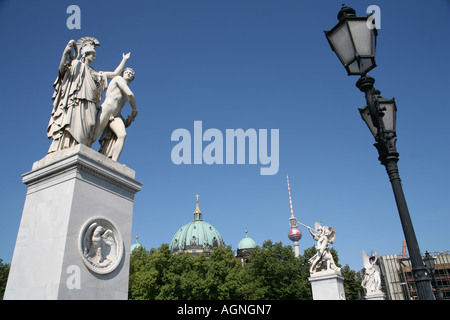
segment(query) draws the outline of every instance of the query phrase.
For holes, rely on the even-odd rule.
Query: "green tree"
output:
[[[169,300],[239,300],[243,299],[260,300],[312,300],[311,284],[308,280],[309,274],[309,260],[316,252],[314,247],[306,249],[302,257],[295,258],[292,246],[283,246],[281,242],[275,243],[267,239],[262,246],[254,249],[251,254],[248,262],[243,268],[240,260],[235,257],[231,247],[219,247],[214,249],[209,258],[204,255],[194,256],[187,254],[172,255],[167,244],[163,244],[159,248],[146,251],[142,246],[134,250],[130,259],[129,299]],[[360,285],[355,278],[355,273],[347,265],[341,269],[344,277],[344,289],[348,300],[357,299]],[[330,251],[336,263],[340,267],[337,253],[332,247]]]
[[[247,299],[253,299],[282,300],[295,299],[299,300],[312,298],[308,278],[309,274],[303,260],[295,258],[293,251],[292,246],[283,246],[281,242],[273,243],[270,239],[263,243],[262,247],[258,247],[253,250],[245,267],[245,272],[244,285],[241,290],[241,294]]]
[[[203,254],[197,257],[186,254],[171,255],[170,264],[164,272],[163,283],[159,294],[155,299],[163,299],[178,300],[182,299],[191,300],[197,300],[208,299],[208,293],[206,290],[206,283],[203,275],[205,271],[206,258]]]
[[[231,247],[218,247],[213,250],[211,256],[206,262],[205,276],[207,292],[209,298],[217,300],[223,300],[240,299],[240,289],[243,284],[244,271],[240,260],[235,257]]]
[[[147,251],[142,248],[136,249],[130,257],[129,299],[147,299],[176,300],[180,299],[191,300],[209,300],[239,299],[238,292],[242,284],[243,270],[239,260],[235,258],[231,247],[220,247],[214,249],[208,259],[204,254],[197,256],[192,256],[188,254],[182,254],[172,255],[167,244],[163,244],[160,248]]]
[[[350,269],[349,265],[345,265],[341,270],[341,272],[344,278],[344,289],[347,301],[348,300],[359,300],[361,299],[359,295],[359,294],[362,289],[361,284],[361,280],[356,279],[356,273],[355,271]]]
[[[8,277],[10,268],[10,265],[8,264],[3,264],[2,259],[0,259],[0,299],[3,300],[3,298],[5,291]]]
[[[128,293],[129,299],[138,300],[153,300],[159,292],[160,283],[161,283],[159,274],[151,258],[152,255],[155,254],[155,248],[148,252],[142,247],[137,247],[132,253],[130,259],[129,291]]]

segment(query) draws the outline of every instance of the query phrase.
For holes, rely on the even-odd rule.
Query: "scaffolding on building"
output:
[[[418,295],[412,273],[412,266],[409,256],[405,253],[405,245],[403,251],[400,255],[386,255],[380,257],[380,264],[382,283],[383,289],[387,296],[387,300],[418,300]],[[440,252],[432,252],[428,253],[435,259],[435,284],[432,280],[432,289],[436,299],[450,300],[450,251],[444,251]],[[429,275],[431,280],[431,275]]]

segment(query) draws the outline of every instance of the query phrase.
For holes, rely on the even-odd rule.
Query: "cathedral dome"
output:
[[[173,237],[169,248],[174,253],[180,253],[187,252],[196,255],[202,253],[208,253],[215,247],[226,245],[225,244],[220,234],[216,228],[202,219],[202,214],[199,208],[198,199],[197,200],[196,209],[194,212],[194,217],[193,221],[186,224],[177,231]]]

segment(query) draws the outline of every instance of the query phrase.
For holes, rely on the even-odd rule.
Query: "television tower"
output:
[[[298,241],[301,239],[302,235],[301,231],[299,229],[297,224],[297,220],[294,215],[293,210],[291,197],[289,181],[288,174],[287,176],[287,180],[289,196],[291,215],[290,220],[289,218],[290,228],[288,235],[289,239],[294,242],[294,248],[295,256],[297,259],[300,255],[299,249],[299,245]]]

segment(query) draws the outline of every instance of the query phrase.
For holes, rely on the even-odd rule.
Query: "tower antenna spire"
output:
[[[290,207],[291,213],[291,217],[294,217],[292,202],[290,189],[289,178],[287,173],[287,181],[288,187],[289,197]]]
[[[297,223],[305,227],[314,231],[316,230],[296,220],[294,216],[292,203],[290,189],[289,178],[287,173],[287,180],[289,196],[290,205],[291,213],[291,219],[294,219],[295,219],[295,223],[297,224]],[[290,220],[292,221],[294,220]]]

